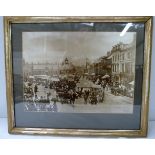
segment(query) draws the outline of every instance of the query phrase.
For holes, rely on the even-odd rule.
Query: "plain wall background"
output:
[[[6,87],[5,82],[6,84],[5,77],[5,65],[4,48],[4,36],[3,21],[3,17],[0,17],[0,117],[3,118],[7,117],[7,111],[6,94]],[[155,17],[153,17],[153,31],[152,48],[152,57],[151,72],[150,95],[149,115],[149,120],[155,120],[155,94],[154,96],[155,88],[155,69],[154,71],[155,65],[155,33]]]

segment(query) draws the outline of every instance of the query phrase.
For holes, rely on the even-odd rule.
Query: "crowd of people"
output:
[[[88,103],[92,104],[96,104],[100,102],[103,102],[104,98],[104,93],[103,89],[96,89],[89,87],[77,87],[77,83],[81,82],[79,81],[85,79],[88,81],[90,81],[90,79],[88,79],[85,77],[79,77],[78,80],[76,76],[76,80],[74,79],[70,80],[66,79],[60,79],[56,81],[45,80],[44,82],[41,82],[41,79],[37,80],[38,79],[33,80],[33,81],[28,78],[25,80],[24,89],[24,97],[26,101],[30,101],[45,102],[43,103],[53,101],[54,103],[58,102],[70,104],[75,104],[75,101],[80,98],[81,99],[83,99],[83,103],[86,104]],[[38,87],[40,86],[45,89],[46,95],[40,96],[38,94]],[[53,90],[52,92],[51,94],[51,90]]]
[[[31,101],[35,101],[43,103],[50,103],[51,101],[54,103],[59,102],[63,104],[70,104],[75,105],[76,101],[77,100],[85,104],[92,104],[103,103],[105,96],[105,91],[108,91],[114,95],[120,95],[127,96],[128,94],[127,87],[124,86],[118,83],[113,84],[110,80],[110,78],[107,78],[103,79],[97,76],[90,77],[86,76],[76,76],[76,80],[75,78],[69,79],[62,79],[60,78],[56,81],[37,79],[29,80],[31,79],[27,78],[24,85],[24,96],[25,100],[31,102]],[[78,83],[79,83],[84,80],[90,82],[95,86],[99,86],[101,87],[86,86],[82,86],[78,87]],[[38,89],[39,85],[40,86],[44,89],[41,91],[44,91],[44,95],[38,95],[39,90]],[[129,98],[130,97],[134,96],[133,95],[132,89],[130,94]]]
[[[76,99],[82,98],[84,104],[90,103],[91,104],[96,104],[100,102],[103,102],[104,95],[104,91],[100,90],[96,90],[90,87],[89,88],[83,87],[79,87],[78,88],[77,83],[79,83],[81,79],[82,81],[82,77],[81,76],[78,80],[74,80],[68,81],[70,80],[65,79],[55,82],[50,82],[49,87],[50,89],[54,89],[56,91],[57,95],[57,100],[61,102],[62,104],[67,103],[71,104],[75,104]]]

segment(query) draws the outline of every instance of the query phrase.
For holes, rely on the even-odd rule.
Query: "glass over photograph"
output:
[[[151,49],[152,17],[5,17],[5,24],[6,76],[8,115],[8,129],[9,133],[56,135],[97,136],[146,136],[147,132],[147,126],[149,95]]]
[[[24,112],[30,112],[73,113],[102,113],[129,114],[133,113],[134,100],[135,74],[136,43],[136,32],[127,32],[124,34],[120,32],[62,32],[55,31],[53,32],[22,32],[22,59],[23,81],[23,103],[18,105],[23,107]]]

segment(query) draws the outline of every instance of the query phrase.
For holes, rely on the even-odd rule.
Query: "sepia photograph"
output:
[[[126,113],[128,114],[133,113],[134,98],[135,68],[136,46],[136,32],[126,32],[124,35],[119,32],[22,32],[22,52],[23,74],[23,96],[24,112],[49,112],[72,113],[113,113],[117,114]]]

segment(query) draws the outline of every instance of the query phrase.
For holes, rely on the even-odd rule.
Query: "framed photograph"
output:
[[[151,51],[152,17],[4,17],[5,29],[6,78],[7,92],[8,114],[8,127],[9,133],[18,134],[41,134],[48,135],[52,134],[61,135],[88,136],[124,136],[128,137],[133,136],[146,136],[147,134],[149,93],[150,75]]]

